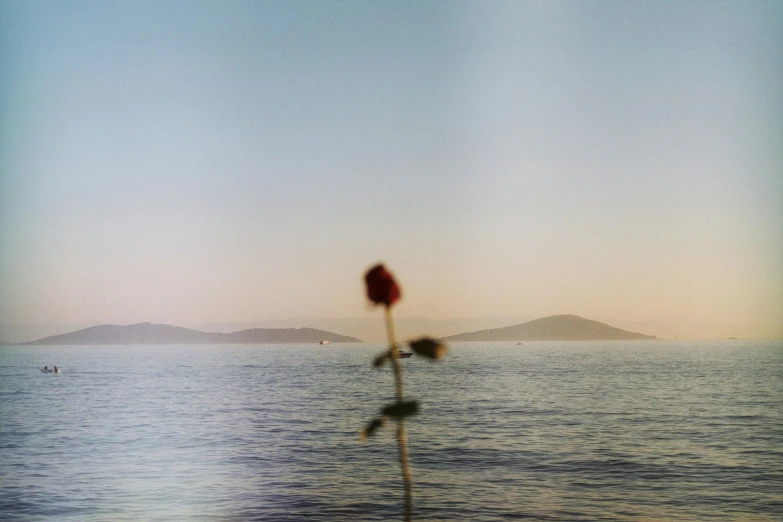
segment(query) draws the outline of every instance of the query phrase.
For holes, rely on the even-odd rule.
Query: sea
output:
[[[154,346],[0,346],[0,520],[322,521],[401,520],[403,494],[394,429],[386,428],[362,444],[357,433],[395,396],[390,368],[373,369],[371,360],[384,349],[381,344]],[[783,521],[783,341],[693,341],[454,343],[445,359],[436,363],[418,357],[402,360],[406,398],[419,400],[421,412],[406,423],[413,469],[414,520],[669,521]],[[62,374],[43,374],[38,368],[58,365]]]

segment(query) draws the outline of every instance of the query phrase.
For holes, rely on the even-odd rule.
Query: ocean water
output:
[[[360,445],[356,434],[394,394],[390,370],[374,370],[369,363],[382,345],[322,345],[0,347],[0,520],[400,520],[403,494],[392,429]],[[447,359],[436,364],[416,357],[403,361],[407,396],[421,401],[421,414],[408,424],[414,479],[414,514],[416,520],[783,520],[783,343],[744,341],[694,342],[633,342],[465,343],[452,345]],[[38,367],[60,365],[63,374],[41,374]]]

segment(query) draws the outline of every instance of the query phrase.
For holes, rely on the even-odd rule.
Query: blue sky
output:
[[[443,319],[492,316],[531,317],[569,312],[666,337],[783,336],[783,59],[783,4],[776,2],[27,2],[6,1],[0,13],[0,337],[18,337],[23,325],[81,325],[151,321],[193,326],[205,323],[367,316],[360,276],[370,264],[383,259],[400,278],[406,294],[399,315]]]

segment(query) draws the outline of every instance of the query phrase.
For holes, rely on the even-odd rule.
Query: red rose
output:
[[[382,264],[378,264],[369,270],[365,276],[365,281],[367,288],[367,296],[374,304],[383,304],[389,307],[401,298],[401,292],[399,287],[393,277]]]

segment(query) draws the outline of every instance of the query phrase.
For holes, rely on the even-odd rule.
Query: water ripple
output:
[[[393,435],[387,430],[365,445],[357,444],[357,431],[384,403],[393,401],[391,375],[368,366],[379,345],[332,345],[327,349],[318,346],[0,347],[0,517],[4,520],[387,520],[401,517],[401,489]],[[776,520],[783,512],[783,346],[779,343],[637,343],[454,344],[447,360],[437,366],[416,358],[405,361],[407,394],[422,399],[422,414],[409,423],[417,520]],[[54,362],[65,369],[61,375],[42,375],[36,368]]]

